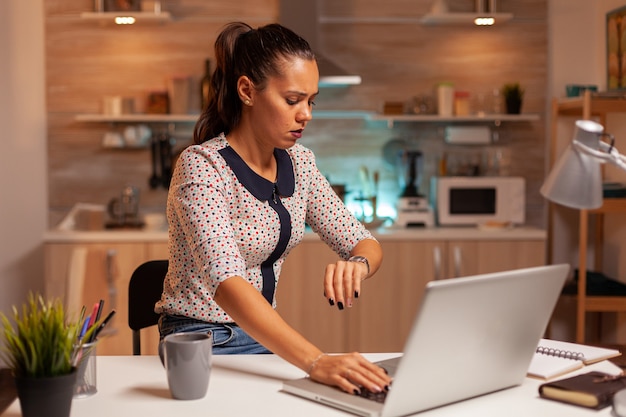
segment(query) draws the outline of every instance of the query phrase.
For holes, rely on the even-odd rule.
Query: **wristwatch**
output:
[[[370,268],[369,263],[367,258],[363,256],[361,256],[355,255],[357,256],[352,256],[346,261],[351,262],[356,262],[365,264],[367,268],[367,272],[369,275],[370,271]]]

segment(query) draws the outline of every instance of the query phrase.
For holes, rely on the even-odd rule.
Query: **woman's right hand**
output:
[[[329,385],[336,386],[348,393],[358,394],[363,388],[375,393],[388,390],[392,381],[384,369],[370,362],[357,352],[338,355],[330,355],[324,354],[314,361],[309,372],[310,379]]]

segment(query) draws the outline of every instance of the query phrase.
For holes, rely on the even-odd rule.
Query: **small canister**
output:
[[[437,85],[437,98],[438,114],[439,116],[448,117],[453,115],[454,95],[454,87],[453,83],[449,82],[442,82]]]
[[[465,91],[455,91],[454,96],[454,112],[456,116],[468,116],[470,113],[470,104],[469,100],[470,96],[469,92]]]

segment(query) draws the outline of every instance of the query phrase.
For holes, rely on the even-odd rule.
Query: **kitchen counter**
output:
[[[475,227],[445,227],[402,229],[390,227],[371,230],[375,237],[381,241],[404,240],[410,241],[415,240],[528,240],[536,239],[541,240],[546,238],[547,234],[545,230],[531,227],[519,227],[496,229],[483,229]],[[82,231],[51,229],[44,234],[44,243],[63,243],[116,242],[138,242],[167,243],[169,234],[164,230],[116,230]],[[304,241],[319,240],[318,236],[312,232],[305,233]]]

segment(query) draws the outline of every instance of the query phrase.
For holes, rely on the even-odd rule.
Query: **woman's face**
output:
[[[284,75],[269,78],[266,87],[262,90],[254,90],[250,112],[250,118],[257,140],[274,148],[286,149],[294,145],[301,136],[306,125],[312,118],[312,110],[313,102],[318,93],[319,74],[317,64],[314,60],[306,60],[298,58],[292,58],[284,62],[282,71]]]

